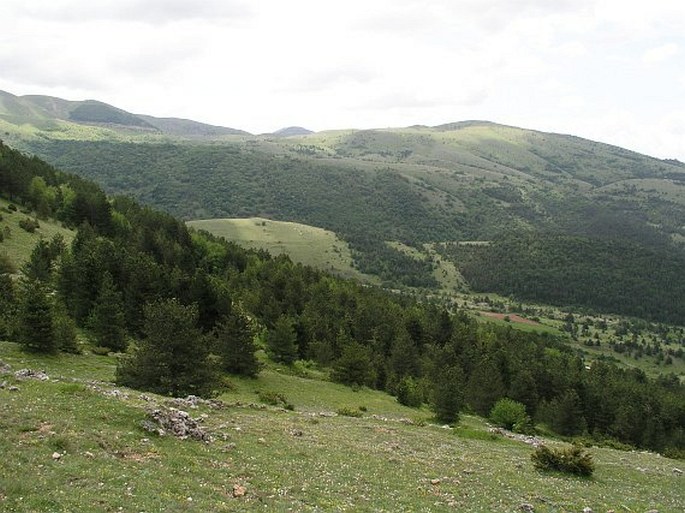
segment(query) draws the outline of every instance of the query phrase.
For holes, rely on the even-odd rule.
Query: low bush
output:
[[[26,217],[26,218],[20,220],[18,224],[21,228],[30,233],[34,233],[36,229],[40,227],[39,223],[37,220]]]
[[[500,427],[510,430],[514,430],[518,432],[530,431],[532,428],[532,424],[527,414],[525,405],[521,403],[508,398],[502,398],[494,405],[490,413],[489,418],[491,422]]]
[[[360,410],[349,407],[342,407],[337,410],[337,414],[342,416],[353,417],[361,417],[364,415],[363,414]]]
[[[591,454],[585,451],[580,447],[575,445],[567,448],[559,449],[551,449],[543,445],[537,448],[531,456],[535,468],[542,471],[554,471],[572,474],[582,476],[591,476],[594,471],[594,462]]]
[[[294,405],[288,401],[284,395],[280,393],[272,391],[258,391],[257,394],[259,399],[262,403],[274,406],[279,406],[289,410],[294,410]]]

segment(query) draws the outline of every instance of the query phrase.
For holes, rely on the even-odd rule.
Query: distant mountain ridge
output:
[[[310,130],[303,127],[297,126],[289,126],[291,127],[286,127],[278,130],[272,133],[271,135],[282,137],[300,136],[304,136],[309,135],[315,133]]]
[[[134,114],[108,104],[95,100],[72,101],[50,96],[38,95],[17,96],[0,90],[0,118],[12,124],[29,124],[41,129],[53,128],[57,121],[82,125],[91,125],[148,132],[177,137],[215,137],[227,135],[252,135],[245,131],[227,127],[217,126],[179,118],[159,118],[147,115]]]

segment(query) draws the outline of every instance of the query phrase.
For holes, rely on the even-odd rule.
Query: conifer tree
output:
[[[459,413],[463,406],[464,398],[464,380],[463,371],[458,364],[453,363],[441,365],[435,370],[432,379],[433,388],[432,407],[435,413],[436,417],[440,422],[451,423],[458,421],[459,417]]]
[[[255,354],[257,348],[254,341],[254,335],[247,318],[242,312],[233,311],[222,318],[215,331],[217,352],[220,356],[223,369],[231,373],[253,377],[258,374],[260,365]]]
[[[293,323],[290,317],[286,315],[281,315],[276,321],[273,329],[270,330],[267,335],[267,344],[270,357],[276,362],[290,365],[297,359],[298,355],[297,336],[293,326]]]
[[[14,283],[8,273],[2,273],[0,268],[0,338],[9,338],[12,334],[16,310],[16,297]]]
[[[124,351],[126,348],[126,337],[124,307],[121,293],[116,289],[111,275],[105,271],[102,281],[99,293],[89,317],[88,321],[88,325],[92,332],[98,345],[116,351]]]
[[[375,375],[372,364],[369,348],[363,346],[356,341],[350,340],[343,346],[341,357],[334,363],[333,379],[341,383],[352,386],[372,386],[375,380]]]
[[[18,315],[19,341],[27,351],[46,353],[55,353],[58,349],[54,334],[52,302],[47,289],[39,280],[24,280],[21,286],[21,290]]]
[[[198,327],[198,310],[195,305],[187,306],[182,304],[176,299],[164,299],[147,304],[144,308],[144,338],[133,354],[120,360],[117,367],[116,380],[121,385],[168,395],[181,396],[191,394],[210,397],[219,386],[217,373],[210,357],[208,340]]]

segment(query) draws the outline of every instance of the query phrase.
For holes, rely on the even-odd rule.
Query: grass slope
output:
[[[7,512],[128,511],[204,512],[209,511],[425,511],[512,512],[523,503],[531,503],[537,512],[580,512],[585,506],[596,510],[680,512],[685,501],[682,477],[673,471],[679,463],[650,453],[620,452],[608,449],[593,449],[597,469],[592,480],[535,472],[530,461],[531,446],[489,434],[481,420],[467,416],[456,430],[400,420],[428,414],[398,406],[391,397],[375,392],[356,392],[324,382],[281,374],[272,368],[255,380],[236,380],[236,390],[220,396],[227,406],[218,410],[202,406],[189,411],[194,418],[204,414],[203,427],[216,437],[211,444],[152,435],[141,428],[146,409],[164,402],[165,398],[112,387],[111,382],[115,358],[103,356],[63,356],[48,358],[20,353],[14,343],[0,343],[0,359],[15,369],[44,368],[52,379],[45,381],[18,380],[10,373],[0,376],[7,386],[0,389],[0,509]],[[294,402],[295,412],[255,404],[254,390],[277,386]],[[366,406],[364,417],[328,416],[341,404]],[[245,486],[245,496],[233,497],[233,485]],[[19,386],[19,391],[9,391],[9,386]]]
[[[187,225],[197,229],[205,230],[213,234],[252,249],[263,249],[275,255],[286,254],[294,261],[346,277],[369,281],[370,277],[363,275],[352,266],[352,257],[349,245],[330,231],[299,223],[275,221],[262,218],[248,218],[246,219],[216,219],[187,221]]]
[[[19,222],[27,217],[34,218],[34,214],[26,214],[19,211],[11,211],[7,208],[10,203],[0,197],[0,214],[3,218],[0,222],[0,228],[5,234],[8,227],[11,235],[4,236],[4,240],[0,243],[0,254],[6,254],[14,265],[18,268],[28,260],[35,245],[41,238],[49,240],[55,235],[59,234],[63,237],[66,244],[70,244],[74,236],[74,232],[65,228],[52,220],[39,220],[39,228],[34,233],[30,233],[20,227]]]

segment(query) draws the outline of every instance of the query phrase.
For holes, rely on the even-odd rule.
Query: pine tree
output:
[[[195,305],[187,306],[182,304],[176,299],[166,299],[147,304],[144,308],[144,329],[145,337],[133,354],[120,360],[116,372],[116,381],[121,385],[168,395],[181,396],[191,394],[210,397],[219,386],[218,374],[210,357],[208,340],[198,327],[198,310]]]
[[[332,376],[335,381],[352,386],[369,386],[373,385],[375,378],[369,349],[363,346],[354,340],[351,340],[343,346],[342,353],[339,359],[335,362]]]
[[[60,301],[56,301],[53,308],[53,318],[54,334],[57,346],[60,351],[75,354],[79,354],[80,350],[77,339],[76,323],[69,317],[65,306]]]
[[[268,332],[267,337],[267,346],[270,357],[276,362],[290,365],[297,359],[298,355],[297,336],[293,326],[293,323],[290,317],[286,315],[281,315],[276,321],[273,329]]]
[[[506,393],[506,389],[504,385],[500,369],[491,358],[484,357],[476,366],[469,377],[466,387],[466,402],[479,414],[486,417],[498,399],[504,397]]]
[[[124,307],[121,293],[116,289],[111,275],[107,272],[104,273],[99,293],[89,317],[88,321],[88,325],[93,334],[98,345],[116,351],[126,351],[126,337]]]
[[[433,385],[432,406],[437,418],[440,422],[451,423],[458,421],[459,417],[459,413],[463,406],[464,398],[464,378],[462,368],[457,364],[445,364],[436,369],[432,378]]]
[[[11,277],[6,273],[2,273],[0,268],[0,338],[10,338],[12,332],[17,309],[16,305],[15,290],[14,283]]]
[[[46,353],[55,353],[58,349],[54,333],[52,303],[45,285],[37,280],[24,280],[21,286],[21,290],[18,317],[19,341],[28,351]]]
[[[257,348],[254,341],[254,335],[248,319],[242,312],[233,311],[229,314],[224,316],[217,326],[215,332],[217,352],[220,356],[223,369],[230,373],[253,377],[259,373],[260,365],[255,354]]]

